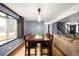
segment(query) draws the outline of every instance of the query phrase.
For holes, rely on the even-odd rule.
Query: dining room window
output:
[[[7,24],[6,26],[7,22],[6,24],[6,19],[0,16],[0,41],[6,40],[7,38]]]
[[[9,18],[8,21],[9,19],[9,26],[8,24],[9,28],[9,39],[16,39],[17,37],[17,20],[13,18]]]
[[[0,12],[0,42],[7,40],[12,40],[17,38],[17,27],[18,29],[17,24],[17,19],[15,19],[15,18],[8,15],[2,12]]]

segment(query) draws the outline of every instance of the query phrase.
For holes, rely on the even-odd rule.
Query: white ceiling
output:
[[[61,22],[71,22],[76,23],[74,22],[79,22],[79,12],[77,12],[73,14],[60,20],[58,21]]]
[[[53,20],[57,17],[71,8],[75,5],[77,4],[75,3],[5,3],[5,5],[6,5],[17,13],[23,16],[24,16],[25,20],[37,20],[37,11],[39,10],[37,10],[40,6],[41,10],[41,14],[42,20],[46,21],[47,22]]]

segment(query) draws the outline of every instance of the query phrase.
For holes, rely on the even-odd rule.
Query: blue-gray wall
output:
[[[65,22],[57,22],[57,34],[62,34],[60,35],[65,34],[65,30],[67,30],[65,27]]]
[[[53,34],[64,34],[65,33],[65,30],[63,28],[65,28],[65,23],[64,22],[56,22],[52,24],[52,32]],[[61,23],[63,26],[62,27],[58,26],[58,23]],[[60,29],[58,29],[59,27]],[[62,29],[60,30],[60,29]],[[63,32],[62,31],[63,31]],[[63,32],[64,32],[64,33]]]
[[[44,22],[42,21],[43,22],[33,21],[25,21],[24,24],[24,34],[26,34],[30,33],[34,34],[38,32],[42,32],[44,35]]]
[[[52,32],[53,34],[57,34],[57,23],[53,23],[52,26]]]

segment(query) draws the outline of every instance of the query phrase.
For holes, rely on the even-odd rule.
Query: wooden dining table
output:
[[[26,42],[31,42],[40,43],[41,44],[43,42],[48,42],[49,43],[48,47],[49,51],[49,56],[53,55],[52,54],[52,47],[51,40],[47,38],[44,36],[41,37],[31,36],[31,38],[26,40]],[[30,50],[28,48],[28,55],[30,55]]]

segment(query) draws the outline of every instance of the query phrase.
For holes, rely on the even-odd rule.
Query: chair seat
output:
[[[37,47],[37,43],[32,42],[28,42],[28,46],[29,48],[33,48]]]
[[[43,42],[42,44],[41,42],[41,47],[46,48],[48,48],[49,44],[48,42]]]

